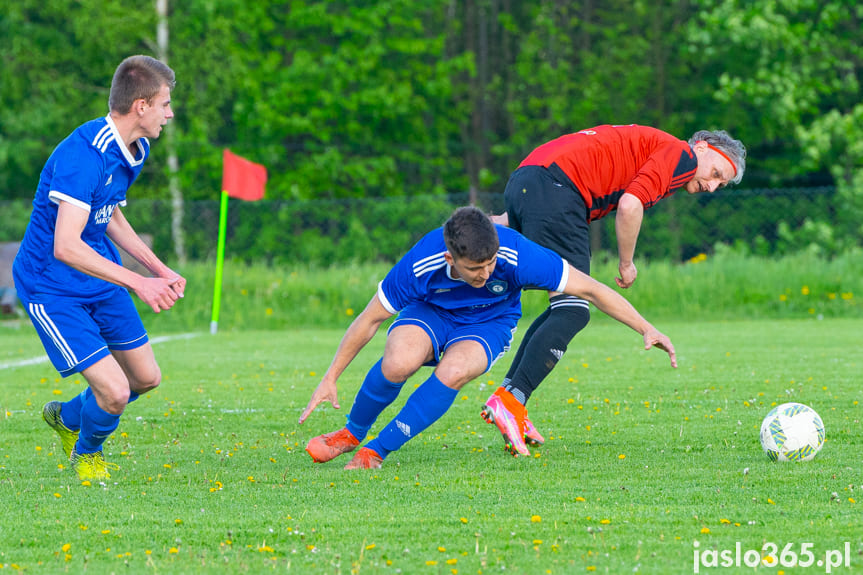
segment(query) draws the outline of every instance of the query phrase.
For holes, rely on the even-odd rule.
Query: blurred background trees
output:
[[[256,0],[168,0],[169,62],[178,74],[174,97],[176,118],[170,127],[177,156],[177,182],[186,201],[215,199],[220,188],[222,147],[268,166],[268,201],[337,200],[461,194],[474,203],[502,191],[508,175],[532,148],[561,134],[604,123],[653,125],[686,140],[696,129],[725,129],[748,145],[748,171],[739,190],[834,187],[838,213],[824,212],[810,225],[844,226],[833,233],[859,235],[863,212],[863,113],[860,85],[863,7],[853,0],[670,0],[659,2],[632,0],[538,0],[530,3],[511,0]],[[0,5],[0,193],[3,199],[31,199],[41,168],[54,146],[80,123],[107,112],[107,94],[113,69],[122,58],[135,52],[157,55],[155,6],[122,0],[18,0]],[[134,193],[135,198],[169,199],[169,167],[158,144]]]

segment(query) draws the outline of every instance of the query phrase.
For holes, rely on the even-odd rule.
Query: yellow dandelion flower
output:
[[[347,308],[345,313],[346,313],[347,316],[352,316],[354,315],[354,311],[353,308]]]
[[[608,519],[602,519],[601,521],[600,519],[600,524],[605,525],[607,525],[611,523],[612,522]]]
[[[175,554],[179,553],[179,552],[178,548],[174,547],[171,547],[169,550],[169,554]]]
[[[436,549],[440,552],[445,552],[447,548],[440,546]]]
[[[111,530],[107,530],[103,530],[100,532],[104,535],[108,534],[112,531]]]
[[[624,454],[619,454],[618,457],[618,459],[622,460],[626,458],[626,455]]]
[[[722,524],[729,524],[731,523],[728,519],[722,518],[720,520],[721,525]]]
[[[534,541],[533,539],[533,544],[536,545],[541,545],[543,542],[543,540],[535,539]]]
[[[801,287],[801,294],[804,295],[808,295],[810,294],[810,290],[808,286],[805,285]]]
[[[530,521],[533,523],[537,523],[541,522],[541,517],[538,515],[533,515],[532,517],[531,515]]]
[[[774,505],[775,505],[775,503],[772,499],[768,498],[767,501],[769,504]]]
[[[848,501],[851,503],[856,503],[855,499],[850,497],[849,496]]]
[[[461,517],[460,520],[461,523],[466,524],[468,523],[468,519],[464,517]]]
[[[784,294],[780,294],[779,299],[782,303],[783,302],[787,301],[787,296]]]
[[[575,499],[575,501],[580,502],[584,502],[586,501],[584,497],[578,496]]]
[[[182,524],[183,522],[183,520],[178,518],[179,519],[175,519],[175,524],[178,525]]]
[[[457,564],[458,560],[457,558],[449,558],[451,559],[447,559],[446,562],[449,565],[453,565]]]
[[[270,307],[268,307],[267,309],[266,307],[265,313],[268,317],[269,316],[273,315],[273,309]]]
[[[700,532],[703,534],[708,534],[710,533],[710,529],[707,527],[703,527]]]
[[[71,544],[67,543],[66,543],[61,548],[64,553],[68,553],[69,552],[71,548]]]
[[[376,546],[376,544],[372,543],[373,544],[366,545],[365,549],[367,550],[371,550],[375,548]]]
[[[53,494],[55,498],[60,498],[63,496],[59,493],[54,492],[56,493]]]
[[[424,563],[429,566],[434,566],[438,564],[439,563],[435,560],[429,560]]]

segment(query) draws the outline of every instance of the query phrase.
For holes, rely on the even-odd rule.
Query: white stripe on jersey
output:
[[[110,125],[106,125],[97,133],[93,141],[92,140],[92,145],[98,148],[102,149],[103,144],[105,138],[111,135],[111,129]]]
[[[66,360],[69,367],[71,367],[78,364],[77,358],[53,322],[44,311],[44,306],[40,304],[31,304],[29,306],[30,313],[38,322],[43,329],[48,335]]]
[[[513,265],[518,266],[518,252],[511,248],[500,246],[498,253],[498,257],[504,260]]]
[[[426,273],[432,272],[445,266],[446,262],[444,255],[447,252],[442,252],[420,260],[413,265],[413,273],[418,277]]]
[[[104,139],[100,146],[98,146],[101,152],[105,153],[108,147],[111,143],[111,142],[115,141],[115,137],[113,133],[111,133],[108,137]]]

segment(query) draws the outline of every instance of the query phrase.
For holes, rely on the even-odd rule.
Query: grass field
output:
[[[302,427],[295,422],[335,351],[342,329],[251,331],[171,340],[154,346],[164,374],[162,387],[131,405],[104,452],[121,467],[108,485],[82,486],[64,463],[59,442],[39,417],[43,402],[67,399],[84,388],[79,375],[61,381],[48,363],[19,364],[43,353],[29,325],[0,327],[0,529],[0,568],[31,573],[414,573],[445,574],[694,573],[750,573],[753,567],[721,566],[721,551],[776,549],[776,561],[758,572],[824,573],[848,541],[850,564],[832,567],[832,573],[858,573],[863,567],[863,462],[860,418],[863,320],[826,319],[659,323],[677,345],[680,368],[673,371],[661,351],[643,352],[638,335],[611,321],[595,321],[574,341],[560,365],[530,401],[530,415],[548,441],[529,458],[514,459],[503,451],[499,433],[478,417],[483,402],[503,376],[509,356],[483,378],[466,386],[444,418],[373,471],[343,471],[347,458],[315,466],[302,448],[311,437],[340,427],[366,370],[382,350],[382,334],[352,364],[340,383],[342,410],[318,409]],[[826,446],[813,461],[799,464],[772,464],[761,451],[757,428],[772,405],[790,400],[804,402],[819,411],[828,430]],[[373,434],[394,415],[423,371],[378,421]],[[814,554],[811,568],[796,567],[808,551]]]

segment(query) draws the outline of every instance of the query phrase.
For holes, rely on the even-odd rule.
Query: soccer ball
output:
[[[825,437],[825,431],[823,423],[819,415],[811,408],[803,404],[791,402],[780,405],[772,409],[764,419],[761,426],[760,437],[761,444],[768,457],[774,461],[805,461],[814,458],[823,445]]]

